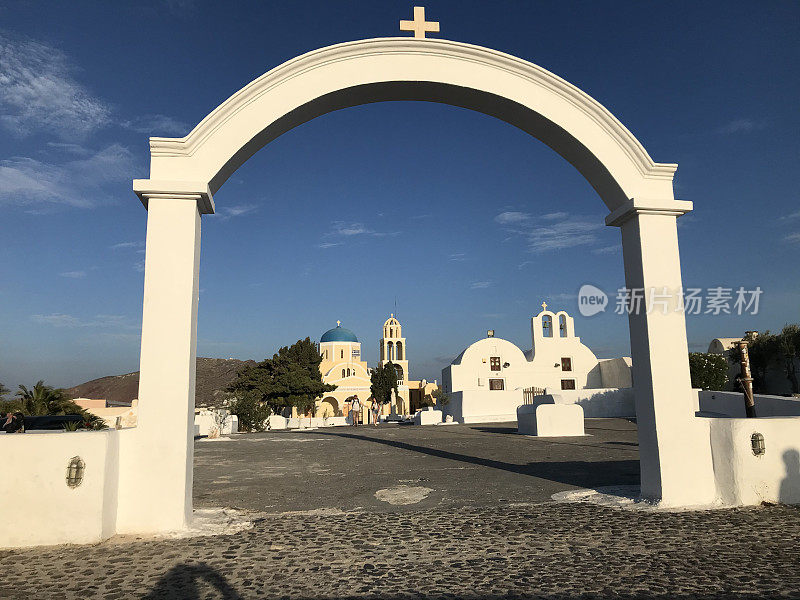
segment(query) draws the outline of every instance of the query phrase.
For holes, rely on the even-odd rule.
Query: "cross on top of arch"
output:
[[[400,31],[413,31],[415,38],[426,38],[426,32],[439,32],[440,30],[439,22],[427,22],[425,19],[425,8],[415,6],[413,10],[414,14],[414,19],[410,21],[408,20],[400,20]]]

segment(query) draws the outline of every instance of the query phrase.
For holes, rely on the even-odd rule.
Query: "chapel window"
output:
[[[344,352],[342,349],[340,352],[340,358],[344,359],[343,358],[344,356]]]
[[[493,371],[500,371],[501,369],[500,361],[500,357],[490,357],[490,370]]]
[[[564,315],[560,315],[559,318],[559,329],[560,337],[567,337],[567,329],[566,316]]]
[[[562,357],[561,360],[561,365],[562,371],[572,371],[572,367],[571,358],[567,357]]]
[[[552,318],[549,314],[542,317],[542,328],[544,337],[553,337],[552,326]]]
[[[345,369],[342,369],[342,378],[345,378],[346,377],[346,373]]]
[[[573,379],[562,379],[561,382],[561,389],[564,390],[575,390],[576,388],[575,380]]]
[[[504,390],[504,380],[502,379],[489,379],[489,389],[492,390]]]

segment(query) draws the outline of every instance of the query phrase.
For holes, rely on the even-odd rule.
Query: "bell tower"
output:
[[[383,326],[383,335],[380,341],[380,346],[379,353],[381,366],[391,361],[398,369],[398,386],[406,386],[409,378],[406,341],[402,334],[402,326],[392,313]]]

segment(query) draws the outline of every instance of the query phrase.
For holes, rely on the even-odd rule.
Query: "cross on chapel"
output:
[[[340,327],[341,325],[341,321],[339,320],[337,320],[337,327]]]
[[[404,20],[400,20],[400,31],[414,31],[414,38],[425,38],[426,32],[440,32],[439,22],[427,22],[425,19],[425,8],[415,6],[413,10],[414,14],[414,18],[412,21]]]
[[[546,302],[544,302],[541,304],[543,311],[547,309],[547,306]]]

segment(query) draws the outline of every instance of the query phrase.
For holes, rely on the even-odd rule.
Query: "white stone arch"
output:
[[[193,412],[201,214],[214,213],[213,193],[257,150],[288,130],[315,117],[342,108],[385,100],[427,100],[468,108],[502,119],[533,135],[559,153],[585,176],[610,211],[605,224],[621,227],[626,283],[629,288],[682,289],[675,217],[691,210],[691,203],[674,200],[672,180],[677,165],[654,162],[636,138],[610,112],[584,92],[541,67],[501,52],[454,41],[404,38],[382,38],[344,43],[310,52],[278,66],[232,95],[183,138],[151,138],[150,179],[134,181],[134,189],[148,210],[140,373],[138,429],[122,447],[118,524],[119,532],[161,531],[183,526],[191,514]],[[675,504],[704,502],[710,484],[683,467],[700,454],[696,443],[686,441],[685,430],[693,426],[684,316],[678,311],[661,314],[632,314],[629,319],[638,422],[643,496]]]

